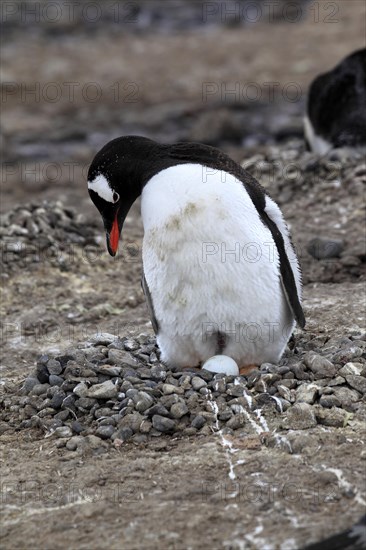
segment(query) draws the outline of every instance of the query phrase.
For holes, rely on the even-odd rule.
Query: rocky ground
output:
[[[100,27],[90,36],[79,20],[73,27],[60,25],[53,36],[46,25],[32,30],[36,41],[27,49],[16,19],[6,29],[13,41],[4,48],[5,80],[31,82],[78,80],[112,83],[117,66],[121,81],[138,82],[139,101],[125,107],[105,94],[97,105],[79,98],[73,102],[21,101],[20,94],[8,94],[3,121],[5,136],[1,225],[2,311],[2,373],[0,421],[2,448],[2,544],[4,548],[116,548],[297,550],[354,524],[365,510],[365,404],[366,382],[364,191],[366,172],[364,158],[339,150],[320,158],[304,150],[301,125],[305,94],[295,102],[272,101],[249,102],[216,95],[206,103],[201,100],[203,82],[236,82],[238,64],[246,69],[243,83],[277,81],[283,86],[294,79],[305,93],[309,78],[360,45],[364,6],[354,1],[348,11],[339,4],[338,24],[326,25],[306,19],[294,26],[277,19],[274,24],[201,26],[196,4],[181,27],[167,14],[156,20],[155,4],[143,14],[160,22],[154,40],[140,27],[120,36],[113,24],[108,35]],[[128,132],[141,133],[160,140],[196,139],[222,147],[261,181],[280,205],[290,226],[303,270],[306,329],[296,331],[279,365],[265,364],[246,377],[225,377],[202,371],[170,371],[161,363],[140,286],[142,228],[137,203],[126,221],[120,255],[114,259],[107,256],[100,219],[87,197],[83,172],[98,147],[113,136]],[[270,28],[276,56],[264,50],[254,55]],[[128,53],[132,74],[117,60],[121,50]],[[325,36],[335,45],[326,55],[319,47]],[[156,73],[174,60],[157,85]],[[65,166],[69,160],[76,164],[73,179]],[[95,63],[96,53],[103,50],[110,56]],[[33,54],[41,61],[33,71],[29,59]],[[298,38],[300,29],[307,38],[306,47]]]

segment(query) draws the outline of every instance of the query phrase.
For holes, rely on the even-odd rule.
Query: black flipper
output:
[[[275,222],[270,218],[265,211],[261,217],[265,224],[270,230],[279,254],[280,264],[280,270],[282,286],[289,306],[293,314],[296,321],[301,328],[305,328],[305,318],[302,307],[300,303],[296,285],[293,273],[285,248],[283,237]]]
[[[151,296],[145,277],[144,272],[142,275],[141,283],[143,291],[145,295],[148,310],[151,321],[155,334],[158,334],[159,330],[159,325],[155,315]]]

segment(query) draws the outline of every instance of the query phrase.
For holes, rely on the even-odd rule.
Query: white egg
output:
[[[223,373],[229,376],[229,375],[238,376],[239,374],[239,369],[237,363],[231,358],[227,356],[223,355],[216,355],[207,360],[202,366],[202,368],[211,372],[216,373]]]

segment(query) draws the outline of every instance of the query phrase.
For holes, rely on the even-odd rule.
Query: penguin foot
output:
[[[244,376],[248,375],[251,371],[258,368],[258,366],[253,364],[249,365],[246,365],[239,368],[239,371],[240,375]]]

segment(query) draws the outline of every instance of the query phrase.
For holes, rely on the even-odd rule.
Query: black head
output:
[[[91,199],[101,214],[106,232],[108,252],[113,256],[116,254],[120,235],[125,219],[134,201],[140,196],[143,187],[152,172],[152,167],[161,156],[163,146],[147,138],[136,136],[125,136],[113,140],[106,144],[95,156],[88,171],[88,188]]]

